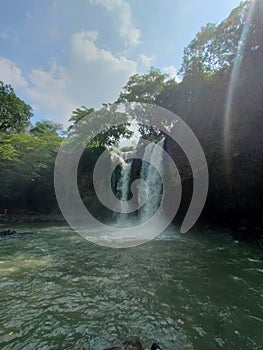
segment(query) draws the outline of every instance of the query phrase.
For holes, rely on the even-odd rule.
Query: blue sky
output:
[[[175,77],[180,67],[184,48],[194,37],[201,27],[208,22],[219,22],[227,16],[233,8],[239,4],[239,0],[136,0],[28,0],[0,0],[0,80],[12,84],[17,94],[34,108],[34,120],[47,119],[66,124],[72,110],[82,105],[98,108],[103,102],[113,102],[131,74],[146,72],[152,65]]]

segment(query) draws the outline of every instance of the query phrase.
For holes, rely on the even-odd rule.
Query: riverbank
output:
[[[61,214],[57,213],[50,213],[48,214],[36,212],[29,211],[31,212],[18,211],[14,212],[7,211],[7,214],[1,214],[0,217],[0,224],[24,223],[28,223],[41,222],[45,223],[54,222],[65,222],[64,218]]]
[[[241,241],[256,244],[263,247],[263,224],[258,222],[257,220],[249,219],[245,219],[241,218],[239,220],[235,218],[231,221],[231,219],[229,218],[223,221],[218,220],[212,221],[210,217],[208,221],[202,220],[201,219],[200,223],[196,225],[201,229],[211,230],[212,231],[216,229],[223,233],[227,233],[231,235],[236,241]]]
[[[219,231],[223,233],[230,234],[235,240],[253,243],[263,247],[263,225],[257,218],[245,219],[232,216],[232,220],[230,217],[225,217],[225,220],[221,220],[220,217],[205,215],[199,219],[195,226],[200,230],[213,231]],[[10,212],[6,215],[0,214],[0,225],[4,225],[6,227],[13,224],[34,223],[66,223],[64,217],[58,213],[51,213],[47,214],[29,211],[28,212],[22,211],[17,211],[15,212]],[[175,224],[180,226],[180,223],[176,219]]]

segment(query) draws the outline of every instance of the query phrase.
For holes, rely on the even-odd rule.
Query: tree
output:
[[[27,126],[31,123],[29,121],[32,115],[32,108],[19,98],[15,93],[11,85],[6,85],[0,80],[0,132],[20,132],[24,131]]]
[[[136,74],[130,77],[127,83],[124,87],[118,98],[117,102],[137,102],[138,106],[129,113],[134,116],[137,121],[139,125],[139,131],[142,136],[147,139],[152,140],[157,140],[161,135],[159,131],[155,128],[146,124],[145,122],[147,119],[147,110],[145,113],[143,103],[156,104],[157,98],[165,88],[174,86],[178,85],[174,78],[170,79],[168,74],[162,72],[158,69],[153,67],[147,73],[140,75]]]
[[[252,4],[252,0],[248,0],[243,2],[231,12],[229,16],[218,25],[210,23],[200,29],[201,30],[191,42],[184,50],[183,63],[180,72],[188,79],[203,78],[212,74],[218,71],[224,71],[231,70],[238,57],[239,48],[245,38],[243,35],[248,18],[249,11]]]
[[[52,131],[44,133],[3,133],[1,138],[0,147],[0,181],[1,185],[0,192],[0,206],[8,207],[13,209],[17,208],[30,209],[29,201],[39,202],[38,209],[44,208],[43,197],[52,197],[53,205],[55,205],[55,197],[53,181],[53,171],[57,152],[62,140],[55,132]]]
[[[149,72],[141,75],[140,74],[136,74],[130,77],[127,83],[123,88],[121,92],[117,101],[118,103],[123,102],[134,102],[151,103],[155,103],[157,97],[163,90],[166,86],[171,85],[176,85],[175,79],[169,79],[169,75],[165,73],[161,73],[159,69],[152,67]]]
[[[115,105],[108,104],[104,104],[102,109],[97,111],[93,108],[88,108],[84,106],[73,111],[71,118],[68,120],[74,123],[70,125],[68,129],[68,136],[72,139],[77,138],[81,134],[83,130],[87,130],[87,125],[91,136],[93,133],[93,127],[98,125],[99,122],[103,126],[103,130],[106,130],[98,134],[94,135],[92,142],[89,143],[88,147],[91,148],[102,148],[116,144],[121,138],[131,138],[132,132],[128,129],[129,125],[126,117],[122,125],[111,126],[108,122],[116,120],[116,124],[119,122],[120,118],[124,116],[123,113],[118,112]]]
[[[213,71],[214,67],[216,64],[214,54],[211,49],[212,45],[213,37],[215,33],[217,25],[210,23],[203,27],[202,27],[200,31],[196,36],[184,50],[183,63],[182,67],[180,71],[186,77],[191,77],[202,76]]]
[[[30,129],[30,133],[37,136],[37,135],[50,134],[56,135],[63,130],[63,128],[62,124],[56,123],[53,122],[48,120],[43,120],[45,121],[40,121],[36,122],[35,126]]]
[[[70,116],[69,122],[73,122],[72,123],[68,128],[68,132],[70,132],[78,122],[82,120],[83,118],[92,113],[96,111],[95,110],[94,108],[87,108],[86,106],[82,106],[79,108],[75,109],[72,113],[71,118]]]
[[[245,42],[243,46],[243,55],[245,60],[250,57],[255,58],[257,56],[262,61],[263,49],[262,41],[263,25],[263,20],[262,16],[263,12],[263,2],[260,0],[254,0],[251,9],[251,13],[247,21],[247,29],[246,33]]]

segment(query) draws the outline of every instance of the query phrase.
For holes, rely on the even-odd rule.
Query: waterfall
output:
[[[140,209],[138,215],[138,219],[144,221],[152,217],[158,210],[162,193],[162,180],[161,178],[163,170],[163,141],[161,141],[156,144],[154,143],[149,144],[145,149],[143,159],[148,159],[148,162],[144,161],[143,160],[140,172],[140,177],[147,185],[147,189],[143,186],[138,189],[138,202],[142,203],[145,198],[147,198],[146,202]],[[122,168],[119,181],[116,186],[117,193],[120,194],[121,212],[127,211],[127,208],[129,197],[130,186],[132,179],[131,180],[132,161],[127,163],[123,160],[121,163]],[[117,214],[115,213],[113,217],[119,223],[124,224],[129,214]]]
[[[118,154],[114,152],[111,152],[110,154],[111,162],[116,165],[119,164],[121,164],[122,168],[123,167],[125,166],[125,162],[123,157],[122,157]]]
[[[162,181],[161,177],[163,170],[163,142],[165,141],[161,141],[156,144],[152,143],[145,148],[144,158],[150,160],[149,164],[154,164],[158,170],[159,170],[160,174],[150,165],[146,162],[143,162],[140,176],[142,180],[144,180],[148,187],[147,193],[145,190],[139,191],[139,200],[145,197],[148,193],[148,197],[145,205],[141,208],[140,213],[140,219],[144,221],[148,219],[154,215],[157,211],[159,207],[162,193]]]
[[[121,209],[126,209],[126,205],[127,205],[126,201],[128,200],[129,194],[130,179],[131,173],[132,162],[126,164],[125,165],[122,169],[121,173],[121,177],[117,187],[117,189],[121,194]]]
[[[127,163],[123,162],[121,171],[120,178],[117,184],[117,193],[120,193],[120,202],[121,200],[120,212],[124,212],[128,209],[127,206],[128,206],[127,202],[129,198],[130,180],[131,174],[132,162]],[[128,214],[120,213],[115,213],[113,217],[117,223],[124,224]]]
[[[121,156],[125,162],[128,158],[131,158],[134,153],[133,151],[124,151],[126,152],[121,152]]]

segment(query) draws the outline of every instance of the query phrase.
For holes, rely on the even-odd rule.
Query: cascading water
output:
[[[142,180],[144,180],[147,185],[148,189],[147,193],[145,193],[145,190],[139,191],[139,202],[148,194],[147,200],[145,204],[141,209],[139,214],[142,221],[146,220],[153,216],[157,211],[159,207],[160,203],[160,199],[162,194],[162,181],[161,177],[163,170],[163,145],[164,141],[162,140],[156,144],[152,143],[147,146],[144,154],[144,158],[150,160],[148,165],[148,162],[143,162],[140,176]],[[153,169],[150,164],[154,164],[159,171]]]
[[[154,143],[149,144],[145,149],[143,159],[149,160],[143,162],[140,173],[140,177],[147,185],[147,190],[144,185],[137,189],[138,191],[138,204],[142,203],[147,198],[145,203],[138,212],[138,221],[145,221],[154,215],[158,210],[162,193],[162,181],[161,177],[163,170],[163,145],[164,141],[162,140],[156,144]],[[128,210],[129,190],[130,192],[132,161],[126,164],[123,160],[122,164],[122,168],[119,181],[116,187],[118,192],[121,203],[120,211],[124,213]],[[118,223],[124,224],[128,214],[115,214],[114,217]]]
[[[127,163],[123,160],[120,165],[121,165],[121,171],[119,179],[116,186],[116,193],[117,193],[120,200],[120,207],[113,213],[113,217],[114,221],[118,224],[124,225],[125,226],[127,220],[127,216],[130,214],[125,214],[125,212],[129,210],[129,205],[127,202],[129,198],[130,184],[132,162]],[[117,212],[119,211],[120,213]]]
[[[113,166],[114,167],[116,167],[119,163],[122,170],[125,166],[125,162],[123,158],[118,154],[114,152],[111,152],[110,154],[111,162]],[[118,181],[118,177],[116,173],[117,172],[113,172],[112,178],[112,182],[111,183],[114,191],[115,193],[118,188],[119,183]],[[114,215],[113,216],[114,218]]]
[[[132,151],[124,151],[126,152],[121,152],[121,156],[125,162],[128,158],[131,158],[134,152]]]
[[[121,177],[117,187],[117,191],[121,194],[120,201],[121,199],[121,211],[124,212],[125,212],[127,208],[127,203],[129,195],[130,182],[131,172],[132,163],[131,162],[124,165],[121,172]]]

